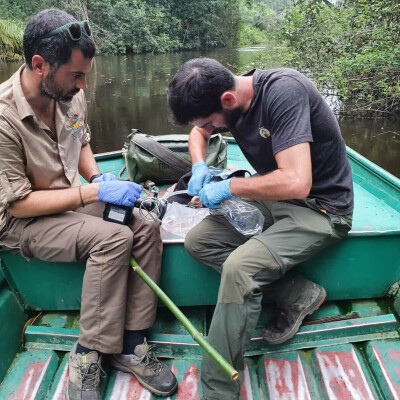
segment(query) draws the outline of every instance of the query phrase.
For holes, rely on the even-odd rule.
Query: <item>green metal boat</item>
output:
[[[333,399],[400,399],[400,180],[349,148],[348,155],[353,172],[355,195],[355,206],[353,227],[347,239],[336,247],[328,248],[311,260],[298,267],[306,276],[324,286],[328,294],[328,301],[311,317],[307,319],[296,336],[286,344],[272,347],[261,340],[261,328],[271,314],[271,307],[266,303],[246,354],[245,377],[241,392],[241,400],[279,399],[284,400]],[[63,399],[68,377],[67,366],[68,352],[79,335],[79,314],[82,278],[84,273],[84,264],[63,264],[47,263],[35,260],[27,261],[19,256],[3,251],[1,256],[0,285],[0,338],[0,399],[32,400],[47,399]],[[206,336],[216,300],[220,277],[217,273],[193,260],[185,251],[182,239],[165,234],[161,287],[182,310],[199,330]],[[179,389],[172,400],[193,400],[201,398],[200,374],[202,349],[163,305],[159,304],[157,321],[150,333],[149,340],[158,345],[157,353],[162,356],[178,377]],[[131,376],[106,367],[107,378],[102,380],[102,398],[108,400],[156,399]],[[118,173],[123,165],[121,151],[96,155],[101,171]],[[228,166],[243,169],[251,169],[235,142],[228,138]]]

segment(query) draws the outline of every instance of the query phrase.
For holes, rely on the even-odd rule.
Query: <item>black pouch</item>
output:
[[[250,171],[245,170],[242,169],[231,172],[230,174],[226,174],[222,177],[217,175],[212,177],[211,181],[217,182],[225,179],[229,179],[235,177],[245,177],[247,173],[250,177],[251,175]],[[174,193],[175,192],[188,189],[188,184],[193,173],[189,172],[182,176],[177,183],[174,189]],[[193,196],[186,194],[179,194],[175,195],[171,195],[167,200],[169,203],[176,202],[181,204],[185,204],[189,203]]]

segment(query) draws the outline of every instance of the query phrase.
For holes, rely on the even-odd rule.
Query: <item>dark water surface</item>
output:
[[[89,121],[92,132],[92,149],[96,153],[121,149],[126,138],[132,128],[137,128],[149,134],[189,133],[190,127],[177,127],[168,122],[169,115],[166,102],[166,88],[171,77],[180,65],[191,58],[202,56],[216,58],[235,73],[241,73],[257,65],[257,58],[262,54],[268,53],[270,47],[261,47],[230,49],[217,49],[209,51],[196,51],[159,54],[145,54],[125,56],[97,56],[88,79],[88,89],[86,93],[89,111]],[[372,119],[350,118],[338,118],[346,144],[390,172],[400,177],[400,118],[376,118]],[[19,67],[17,63],[0,64],[0,83],[5,80]],[[269,68],[280,67],[279,62],[270,62]]]

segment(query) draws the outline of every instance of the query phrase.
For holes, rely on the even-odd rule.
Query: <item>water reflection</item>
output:
[[[400,120],[388,118],[358,118],[340,117],[339,122],[346,144],[364,156],[400,178]]]
[[[93,134],[93,145],[94,151],[102,151],[120,149],[126,137],[133,127],[148,133],[155,134],[188,133],[191,128],[175,126],[168,122],[169,114],[166,102],[166,91],[170,78],[185,61],[195,57],[206,56],[218,59],[229,68],[236,72],[241,71],[253,62],[256,56],[267,51],[269,47],[259,46],[246,49],[242,48],[234,49],[216,49],[209,51],[193,51],[159,54],[148,54],[129,56],[98,56],[89,79],[89,89],[87,95],[90,110],[89,119]]]
[[[251,65],[256,64],[260,54],[268,54],[270,46],[258,46],[249,48],[227,49],[216,49],[208,51],[193,51],[159,54],[145,54],[126,56],[97,56],[88,79],[87,97],[89,112],[89,121],[93,135],[92,146],[94,153],[121,149],[126,138],[133,127],[152,134],[188,133],[190,129],[186,127],[177,127],[168,122],[169,115],[166,102],[166,88],[171,77],[181,64],[194,57],[205,56],[216,58],[235,73],[242,73]],[[400,154],[400,120],[384,118],[368,119],[338,118],[346,144],[394,174],[400,177],[400,163],[398,162]],[[0,64],[0,82],[6,80],[20,65],[16,63]],[[274,60],[270,62],[269,68],[279,67]]]

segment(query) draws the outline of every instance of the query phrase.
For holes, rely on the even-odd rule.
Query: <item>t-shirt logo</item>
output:
[[[76,131],[82,124],[81,118],[80,118],[79,114],[75,113],[70,113],[72,114],[68,114],[68,123],[71,128]]]
[[[265,127],[261,127],[260,126],[259,131],[260,136],[264,138],[264,139],[268,139],[271,135],[268,129],[264,128]]]

